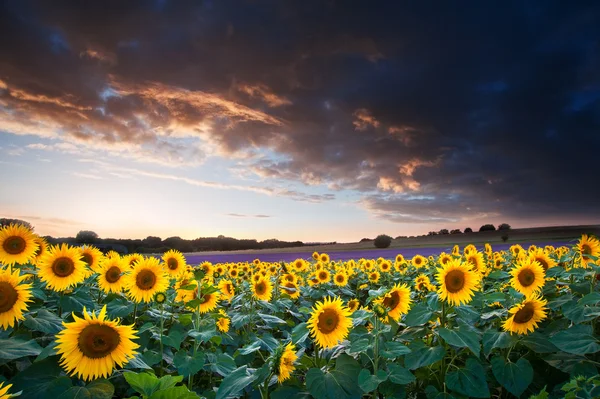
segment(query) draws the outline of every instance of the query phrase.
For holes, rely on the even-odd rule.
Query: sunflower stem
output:
[[[320,348],[319,348],[316,343],[315,346],[314,357],[315,365],[317,368],[321,368],[320,367],[319,363],[320,365],[319,352]]]
[[[263,385],[263,388],[260,390],[261,396],[262,399],[268,399],[269,397],[269,383],[273,375],[273,373],[271,373],[265,381]]]
[[[134,326],[135,326],[137,318],[137,309],[138,303],[136,302],[134,306],[133,321]]]
[[[445,377],[447,369],[446,362],[446,356],[444,355],[442,359],[441,372],[442,372],[441,379],[441,383],[443,387],[444,393],[446,393],[446,390]],[[446,322],[446,302],[442,300],[442,306],[440,322],[440,328],[445,328]],[[445,341],[440,337],[443,343],[443,346],[445,350],[447,349],[447,345]]]
[[[160,347],[160,353],[161,357],[160,364],[160,373],[159,371],[161,378],[163,375],[163,356],[164,358],[163,350],[164,352],[162,337],[163,337],[164,325],[164,312],[163,314],[164,307],[162,303],[160,305],[161,310],[160,327],[160,343],[159,341]]]
[[[379,319],[377,315],[375,315],[374,324],[375,335],[374,336],[374,350],[373,348],[374,356],[374,370],[373,375],[377,375],[378,370],[379,354]],[[378,391],[376,388],[373,393],[373,399],[379,398],[378,397]]]

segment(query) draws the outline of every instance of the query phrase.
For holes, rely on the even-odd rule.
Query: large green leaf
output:
[[[23,324],[30,329],[36,331],[40,331],[49,334],[55,335],[63,329],[62,320],[57,316],[55,314],[44,309],[40,309],[35,317],[31,315],[27,315]]]
[[[277,325],[286,324],[286,322],[280,318],[275,316],[261,313],[257,313],[263,320],[267,325],[267,326],[275,328]]]
[[[110,318],[122,318],[134,313],[135,304],[121,297],[118,297],[108,302],[107,307],[107,313]]]
[[[515,340],[511,335],[505,332],[494,331],[488,330],[483,335],[483,345],[484,355],[488,356],[494,348],[506,348],[510,347]]]
[[[480,319],[481,313],[475,310],[472,306],[467,305],[463,305],[454,308],[455,311],[458,317],[471,325],[475,323]]]
[[[405,356],[405,365],[408,369],[413,370],[436,363],[436,362],[441,360],[445,356],[446,350],[441,346],[436,346],[434,347],[426,347],[415,350]]]
[[[81,315],[83,308],[85,307],[87,311],[95,311],[96,302],[92,300],[88,289],[80,289],[68,295],[61,296],[59,301],[62,309],[63,314],[68,313],[74,312],[78,315]]]
[[[502,356],[496,356],[491,359],[492,371],[497,381],[511,393],[518,397],[526,390],[533,380],[533,369],[529,361],[524,358],[520,358],[516,363],[510,362],[508,364]]]
[[[352,341],[349,349],[348,353],[359,353],[367,351],[370,346],[370,340],[367,338],[359,338],[358,340],[354,341]]]
[[[234,358],[227,354],[220,354],[216,355],[212,353],[207,353],[206,358],[208,362],[208,365],[212,371],[224,377],[228,375],[236,369],[236,364]]]
[[[243,366],[238,368],[231,373],[223,379],[219,387],[216,395],[216,399],[225,399],[231,395],[235,395],[241,391],[253,382],[256,378],[256,376],[248,371],[247,366]]]
[[[387,365],[389,373],[390,371],[389,380],[396,384],[405,385],[410,383],[414,381],[415,377],[410,371],[399,365],[394,363],[391,363]]]
[[[457,329],[450,330],[445,328],[439,328],[439,335],[449,344],[461,348],[468,347],[475,356],[479,357],[481,344],[480,343],[480,336],[476,333],[472,332],[461,326]]]
[[[490,394],[487,382],[484,367],[474,358],[469,358],[466,362],[466,366],[456,371],[451,372],[446,375],[445,381],[449,389],[466,396],[478,398],[489,398]]]
[[[4,362],[9,361],[27,356],[36,356],[41,353],[42,349],[35,340],[28,340],[28,341],[12,337],[7,339],[0,339],[0,364]]]
[[[380,353],[381,356],[388,359],[396,358],[407,354],[411,352],[410,348],[402,343],[393,341],[389,341],[384,343],[384,349]]]
[[[103,379],[93,381],[86,386],[74,386],[72,387],[61,395],[61,399],[112,399],[115,389],[113,385],[108,381]]]
[[[152,394],[148,399],[196,399],[200,398],[196,393],[192,392],[185,386],[174,386],[169,388],[160,390]]]
[[[426,304],[419,303],[412,307],[406,316],[404,321],[407,326],[416,326],[424,324],[429,321],[432,317],[434,313]]]
[[[522,338],[521,343],[526,346],[533,351],[537,353],[550,353],[557,352],[559,349],[544,335],[538,332],[535,332]]]
[[[155,392],[165,390],[175,386],[175,385],[183,380],[183,376],[172,376],[170,375],[164,376],[159,379],[154,375],[146,372],[137,374],[132,372],[126,372],[124,375],[125,379],[134,390],[139,393],[146,396],[152,396]]]
[[[177,352],[173,358],[173,365],[176,367],[179,374],[185,377],[195,374],[203,368],[205,360],[205,356],[203,352],[197,352],[193,355],[188,354],[188,350],[182,349]]]
[[[306,323],[304,322],[295,326],[292,331],[292,342],[297,345],[303,343],[308,337],[310,331],[309,330]]]
[[[163,344],[174,348],[178,350],[181,344],[186,337],[187,333],[184,327],[181,324],[177,323],[170,328],[168,335],[163,335],[162,340]]]
[[[361,367],[354,359],[347,355],[343,354],[336,359],[336,368],[325,372],[317,368],[311,368],[306,375],[306,385],[308,390],[315,399],[350,399],[354,398],[359,399],[362,395],[362,391],[357,382]]]
[[[301,391],[301,389],[295,386],[286,385],[282,385],[273,391],[269,394],[270,399],[284,399],[297,398],[308,397],[309,394]]]
[[[561,350],[568,353],[581,355],[586,354],[600,352],[600,345],[593,333],[592,327],[588,325],[577,325],[566,330],[559,332],[550,339],[553,344]]]
[[[133,359],[129,360],[129,361],[125,366],[126,369],[136,369],[151,370],[152,368],[144,361],[144,357],[140,354],[138,353]]]
[[[238,349],[239,354],[243,355],[247,355],[254,352],[259,350],[261,346],[261,343],[258,339],[250,344]]]
[[[376,390],[380,383],[388,379],[388,374],[382,370],[378,370],[377,375],[372,375],[368,369],[362,369],[358,376],[358,384],[361,389],[366,393]]]
[[[70,378],[65,376],[60,376],[62,370],[58,363],[59,356],[53,356],[34,363],[27,368],[21,371],[10,381],[13,385],[11,392],[23,391],[19,399],[54,399],[62,397],[63,393],[72,388],[72,382]]]
[[[202,322],[198,329],[199,330],[193,330],[189,332],[189,335],[199,342],[206,342],[210,341],[212,337],[218,335],[214,322],[211,322],[207,320]]]

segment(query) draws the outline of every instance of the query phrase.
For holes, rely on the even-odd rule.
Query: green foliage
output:
[[[374,246],[377,248],[388,248],[390,245],[392,241],[392,237],[388,235],[383,234],[377,236],[374,241]]]

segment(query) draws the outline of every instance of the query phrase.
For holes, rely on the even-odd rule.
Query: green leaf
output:
[[[455,397],[448,393],[443,392],[439,392],[437,388],[431,385],[430,385],[426,387],[425,391],[427,399],[455,399]]]
[[[209,363],[209,366],[212,371],[224,377],[232,373],[236,368],[236,364],[234,359],[230,355],[226,354],[219,354],[216,356],[209,352],[206,356]]]
[[[21,371],[9,382],[13,384],[11,392],[23,391],[19,399],[42,399],[47,398],[52,399],[61,398],[66,391],[71,388],[72,384],[71,379],[65,376],[60,377],[62,370],[58,364],[59,356],[53,356],[32,364],[32,365]]]
[[[492,371],[497,381],[511,393],[518,397],[526,390],[533,380],[533,369],[529,361],[522,357],[515,363],[511,362],[507,363],[502,356],[496,356],[491,359]]]
[[[539,353],[550,353],[557,352],[558,348],[544,335],[538,332],[533,333],[522,338],[522,344],[526,346],[533,351]]]
[[[489,398],[490,394],[487,382],[484,368],[475,358],[469,358],[466,362],[466,367],[462,368],[457,371],[450,372],[446,375],[445,382],[450,389],[460,394],[477,398]]]
[[[541,392],[536,395],[532,395],[528,398],[531,399],[548,399],[549,397],[549,395],[547,391],[546,390],[546,385]]]
[[[261,341],[257,340],[248,345],[245,346],[237,350],[242,355],[247,355],[254,352],[259,350],[261,346]]]
[[[416,326],[424,324],[429,321],[432,317],[434,313],[427,305],[420,303],[411,308],[404,320],[405,324],[408,326]]]
[[[68,399],[83,399],[87,398],[92,399],[112,399],[115,389],[113,385],[107,380],[101,379],[93,381],[86,386],[73,386],[61,395],[61,398]]]
[[[56,355],[56,347],[57,343],[54,341],[49,344],[44,348],[42,350],[39,355],[38,355],[34,361],[34,362],[38,362],[42,360],[47,358],[47,357]]]
[[[210,321],[206,321],[201,324],[198,330],[193,330],[189,332],[189,335],[195,339],[199,342],[208,342],[214,336],[218,335],[214,322]]]
[[[361,367],[352,357],[342,354],[336,360],[336,364],[335,369],[324,372],[320,369],[316,368],[311,368],[306,375],[306,386],[311,395],[316,399],[359,399],[362,395],[362,389],[358,386],[357,382]]]
[[[134,390],[139,393],[146,396],[151,396],[154,392],[158,390],[159,386],[159,382],[158,378],[154,375],[146,372],[141,373],[125,372],[124,375],[125,379]]]
[[[122,318],[134,313],[135,304],[131,302],[124,298],[119,297],[111,301],[107,305],[107,313],[110,318]]]
[[[600,293],[596,292],[594,292],[587,295],[579,300],[579,304],[584,305],[591,305],[595,304],[600,303]]]
[[[411,349],[407,346],[400,342],[392,341],[387,341],[384,345],[384,349],[380,353],[381,356],[388,359],[396,358],[400,356],[405,355],[411,352]]]
[[[173,358],[173,365],[176,367],[179,374],[185,377],[195,374],[203,368],[205,359],[205,356],[203,352],[198,352],[192,356],[188,354],[187,350],[181,349],[183,350],[178,351]]]
[[[40,309],[35,317],[30,316],[32,315],[27,315],[23,324],[30,329],[36,331],[40,331],[49,334],[55,335],[63,329],[62,320],[57,316],[55,314],[44,309]]]
[[[479,357],[481,344],[479,335],[462,327],[458,327],[460,328],[451,330],[444,328],[439,328],[439,334],[447,343],[456,347],[462,348],[467,347],[472,351],[475,356]]]
[[[574,300],[568,303],[567,303],[562,306],[562,311],[563,315],[573,322],[577,324],[594,319],[596,317],[593,315],[589,315],[587,311],[590,309],[585,306],[580,304],[577,300]]]
[[[510,277],[509,273],[499,270],[498,270],[491,272],[487,277],[487,278],[497,280],[508,279],[506,278]]]
[[[167,389],[160,390],[152,394],[149,399],[196,399],[200,398],[196,393],[192,392],[185,386],[177,386],[175,387],[171,387]]]
[[[303,343],[308,337],[310,332],[305,322],[304,322],[295,326],[292,331],[292,342],[297,345]]]
[[[63,314],[68,313],[74,312],[78,315],[81,315],[82,310],[85,306],[88,311],[95,311],[95,302],[92,300],[88,289],[85,290],[80,290],[68,295],[61,296],[59,301],[62,309]]]
[[[152,369],[144,360],[142,356],[139,353],[125,365],[125,368],[130,369],[137,369],[152,370]]]
[[[361,389],[366,393],[372,392],[372,391],[376,390],[380,383],[388,379],[388,375],[383,370],[379,370],[376,375],[372,375],[368,369],[362,369],[358,376],[358,384]]]
[[[485,356],[489,356],[493,348],[507,348],[511,346],[515,340],[511,335],[505,332],[501,332],[489,330],[483,334],[483,348]]]
[[[3,361],[9,361],[28,356],[36,356],[41,353],[42,349],[34,339],[26,341],[19,338],[12,337],[7,339],[0,339],[0,363]]]
[[[560,331],[549,340],[561,350],[568,353],[581,355],[586,354],[600,352],[600,346],[593,333],[591,326],[585,325],[577,325],[566,330]]]
[[[409,370],[413,370],[417,369],[421,367],[428,366],[437,362],[441,360],[445,356],[446,350],[441,346],[436,346],[434,347],[426,347],[415,350],[405,356],[405,365]]]
[[[390,381],[397,384],[404,385],[414,382],[416,378],[410,371],[399,365],[394,363],[387,364],[387,366],[390,373],[389,378]]]
[[[253,382],[256,378],[255,374],[250,374],[245,365],[236,369],[230,374],[224,378],[219,386],[216,396],[216,399],[224,399],[231,395],[234,395],[238,393]]]
[[[182,327],[179,323],[175,323],[170,329],[168,335],[163,335],[162,340],[163,344],[174,348],[178,350],[181,344],[185,338],[187,334],[183,326]]]
[[[270,399],[283,399],[298,398],[304,396],[308,396],[308,393],[303,393],[299,387],[287,385],[282,385],[273,391],[269,394]]]
[[[463,305],[454,308],[455,311],[459,318],[472,325],[480,319],[481,314],[477,311],[471,306],[467,305]]]
[[[285,321],[278,317],[266,314],[261,313],[257,313],[263,320],[269,326],[273,327],[274,325],[283,324],[287,324]]]
[[[358,340],[354,341],[352,341],[348,352],[352,354],[353,353],[358,353],[365,352],[370,346],[370,340],[367,338],[359,338]]]

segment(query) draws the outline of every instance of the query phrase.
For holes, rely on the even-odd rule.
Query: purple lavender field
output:
[[[296,252],[268,253],[232,253],[224,252],[217,254],[185,255],[187,263],[192,265],[207,261],[212,263],[243,262],[250,262],[256,259],[267,262],[277,262],[281,261],[288,262],[292,261],[298,258],[307,259],[312,257],[312,251],[300,251]],[[322,251],[328,253],[331,260],[338,261],[343,261],[362,258],[369,259],[374,259],[381,257],[388,259],[393,259],[398,254],[402,254],[404,257],[409,259],[418,254],[425,256],[433,255],[437,255],[442,252],[451,252],[453,246],[441,246],[439,247],[413,248],[398,248],[361,250],[339,251]],[[554,247],[573,244],[568,241],[549,241],[547,242],[537,242],[534,244],[538,246],[553,245]],[[515,243],[508,244],[496,244],[492,246],[495,251],[506,250]],[[528,248],[534,242],[524,242],[520,243],[524,248]],[[481,245],[477,249],[484,249]]]

